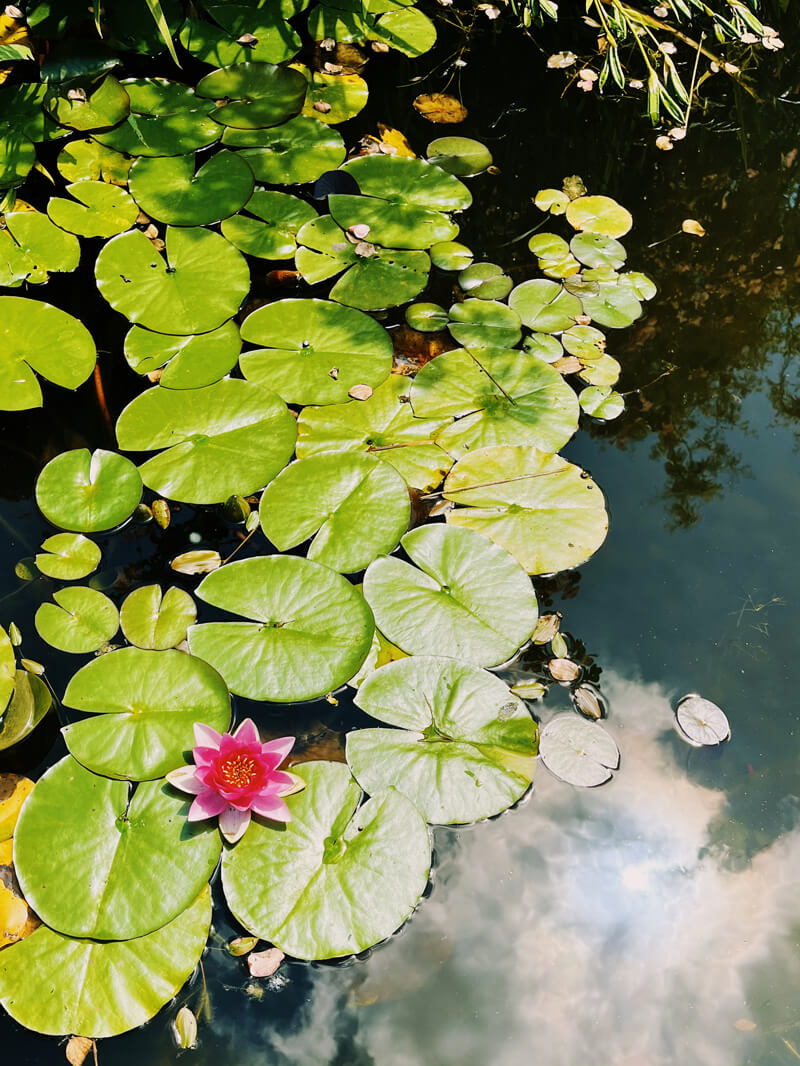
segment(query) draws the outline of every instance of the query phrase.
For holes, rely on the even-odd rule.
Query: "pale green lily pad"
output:
[[[585,325],[576,325],[565,331],[560,338],[561,343],[567,352],[582,360],[597,360],[605,353],[606,339],[605,334],[600,330],[594,327]]]
[[[128,174],[133,161],[120,152],[101,144],[93,138],[72,140],[62,149],[57,158],[57,169],[68,182],[93,181],[102,181],[121,186],[127,185]]]
[[[159,929],[192,904],[217,865],[222,843],[215,825],[186,823],[190,801],[161,779],[140,784],[129,801],[129,783],[96,776],[68,755],[40,777],[20,816],[15,833],[15,869],[26,900],[47,925],[63,934],[105,940],[129,940]],[[57,838],[59,847],[50,846]]]
[[[416,303],[406,307],[405,318],[407,323],[411,328],[421,332],[438,332],[446,328],[450,320],[450,316],[444,308],[434,303]]]
[[[486,170],[492,163],[492,155],[485,145],[474,139],[456,136],[445,136],[432,141],[427,145],[426,154],[430,162],[444,170],[459,177],[476,175]]]
[[[579,566],[598,550],[607,535],[608,521],[603,495],[596,483],[579,468],[557,455],[547,454],[533,448],[506,445],[479,449],[464,456],[449,473],[443,489],[444,496],[460,506],[446,515],[449,524],[474,530],[508,550],[530,574],[550,574]]]
[[[260,130],[238,130],[226,126],[222,138],[223,144],[238,149],[252,170],[256,180],[274,185],[303,183],[314,181],[327,171],[337,168],[347,155],[344,143],[338,132],[329,128],[318,118],[299,115],[278,126]]]
[[[537,192],[533,202],[540,210],[556,215],[563,215],[570,201],[566,193],[561,190],[551,189],[542,189]]]
[[[415,566],[388,555],[370,564],[364,579],[364,595],[374,613],[377,628],[392,642],[411,655],[438,653],[481,666],[495,666],[511,658],[530,636],[538,618],[537,601],[530,579],[517,561],[508,552],[471,530],[439,525],[423,525],[406,534],[400,543]]]
[[[133,156],[166,156],[181,155],[211,145],[220,138],[222,127],[210,117],[216,110],[213,102],[198,98],[190,86],[158,78],[125,79],[122,83],[130,98],[131,115],[125,122],[113,129],[96,135],[95,139],[106,146]]]
[[[547,363],[553,363],[562,358],[564,351],[561,341],[552,335],[534,332],[526,337],[524,341],[524,350]]]
[[[579,396],[580,405],[583,411],[593,417],[607,421],[615,418],[622,414],[625,408],[625,403],[623,397],[609,386],[590,386],[582,390]]]
[[[49,200],[47,209],[50,219],[63,230],[86,237],[101,237],[108,238],[130,229],[136,220],[139,210],[131,196],[122,188],[102,182],[82,181],[67,185],[67,191],[76,199],[72,200],[54,197]]]
[[[331,75],[316,71],[311,74],[306,67],[298,67],[306,79],[307,89],[302,111],[303,116],[309,117],[326,124],[334,125],[347,121],[360,113],[366,104],[369,94],[367,83],[358,74],[346,75]]]
[[[595,787],[610,779],[613,771],[619,766],[620,754],[616,743],[600,724],[587,720],[573,713],[568,712],[554,716],[547,724],[540,734],[540,756],[546,767],[557,777],[570,784],[585,787]]]
[[[363,451],[392,465],[411,486],[426,492],[435,487],[452,465],[451,457],[432,439],[453,420],[449,417],[429,419],[416,417],[409,401],[410,381],[400,375],[390,375],[366,401],[325,407],[307,407],[299,414],[297,452],[298,459],[331,452]]]
[[[94,86],[86,85],[83,98],[67,95],[67,87],[49,88],[43,103],[43,109],[60,125],[83,132],[105,130],[118,124],[128,116],[130,109],[130,99],[124,86],[111,75],[107,76]]]
[[[127,596],[120,609],[120,622],[123,634],[130,643],[141,649],[164,650],[174,648],[186,638],[188,627],[196,621],[197,612],[195,602],[188,593],[177,587],[171,587],[162,595],[162,588],[158,584],[140,587]]]
[[[216,4],[213,16],[218,24],[201,19],[187,18],[180,32],[181,45],[200,61],[216,67],[222,67],[251,61],[276,64],[292,58],[299,50],[302,42],[297,33],[280,12],[266,6],[256,7],[244,4]],[[250,43],[242,44],[239,39],[247,34],[255,39]]]
[[[481,446],[523,442],[547,452],[556,452],[569,440],[577,428],[579,412],[576,394],[556,370],[532,355],[513,349],[482,348],[474,350],[459,349],[443,353],[423,367],[412,384],[410,396],[415,415],[427,418],[455,417],[456,421],[435,433],[435,441],[455,457]]]
[[[570,201],[566,208],[566,220],[576,229],[615,238],[623,236],[631,229],[633,222],[631,214],[613,199],[606,196],[594,195],[592,196],[582,196]]]
[[[227,99],[227,103],[215,109],[214,118],[222,125],[245,129],[263,128],[277,125],[295,115],[301,110],[306,93],[306,80],[299,71],[262,62],[245,62],[223,67],[204,76],[197,85],[195,91],[197,96],[214,100]]]
[[[356,384],[365,384],[374,389],[390,375],[393,350],[391,339],[385,328],[363,312],[328,301],[284,299],[259,308],[246,318],[242,326],[242,337],[249,342],[263,346],[261,350],[244,353],[239,363],[246,378],[269,387],[287,402],[302,405],[348,402],[350,389]]]
[[[583,368],[578,375],[581,380],[589,384],[599,386],[613,386],[619,379],[621,372],[621,364],[614,358],[606,354],[602,354],[590,360],[586,360]]]
[[[366,39],[369,27],[367,21],[368,15],[365,4],[357,3],[328,3],[322,2],[315,6],[309,14],[308,30],[315,41],[332,40],[338,43],[363,43]]]
[[[228,691],[220,675],[202,660],[176,650],[154,651],[132,647],[110,652],[90,662],[73,676],[64,695],[64,704],[91,716],[66,726],[62,731],[70,753],[86,768],[108,777],[135,780],[155,779],[184,764],[186,752],[195,747],[194,724],[200,722],[224,734],[230,723],[231,709]],[[137,622],[140,632],[147,630],[158,640],[159,620],[145,617],[146,608],[141,608]]]
[[[141,157],[134,162],[130,172],[129,185],[132,196],[141,209],[150,217],[175,226],[202,226],[217,222],[234,214],[247,202],[253,192],[254,182],[252,171],[236,153],[224,149],[215,153],[195,171],[195,154],[155,158]]]
[[[405,203],[439,211],[459,211],[468,208],[472,202],[472,196],[467,186],[456,177],[421,159],[379,154],[367,154],[350,160],[340,167],[355,179],[363,195],[380,198],[395,204]]]
[[[80,321],[60,309],[42,302],[20,297],[0,297],[0,410],[22,410],[42,405],[42,393],[34,371],[56,384],[74,390],[92,374],[96,360],[96,349],[90,333]]]
[[[15,676],[12,669],[13,694],[8,705],[0,715],[0,752],[12,747],[29,736],[52,707],[52,696],[46,684],[38,677],[23,670],[17,670]],[[0,692],[0,704],[2,704],[2,692]]]
[[[474,257],[473,252],[466,246],[457,242],[444,242],[433,245],[430,249],[430,257],[433,265],[440,269],[450,271],[462,271],[471,265]]]
[[[95,267],[98,289],[111,306],[135,323],[159,332],[203,333],[215,329],[236,313],[250,286],[249,268],[243,256],[220,235],[201,228],[170,228],[166,232],[166,260],[153,246],[143,232],[137,230],[114,237],[100,250]]]
[[[623,245],[612,237],[593,232],[577,233],[572,239],[569,246],[573,255],[587,266],[591,268],[608,267],[615,270],[623,265],[627,257],[627,253]]]
[[[355,674],[369,651],[374,629],[373,617],[364,599],[348,580],[322,564],[298,557],[274,555],[230,563],[209,574],[198,587],[195,595],[213,606],[244,616],[252,621],[197,624],[189,630],[189,646],[192,653],[206,660],[221,673],[231,691],[246,698],[276,702],[297,702],[322,696],[348,681]]]
[[[5,710],[14,691],[16,666],[14,648],[6,630],[0,625],[0,714]]]
[[[521,338],[521,323],[517,313],[505,304],[495,301],[483,299],[468,299],[452,306],[449,312],[449,331],[457,342],[467,348],[501,347],[512,348]]]
[[[34,211],[11,211],[4,216],[6,229],[0,231],[0,286],[18,288],[26,281],[32,284],[41,284],[48,280],[50,272],[72,272],[78,267],[80,259],[80,243],[73,234],[65,232],[52,222],[46,214]]]
[[[587,293],[580,298],[584,313],[601,325],[612,328],[625,328],[642,315],[641,304],[630,288],[615,281],[598,283],[596,291]]]
[[[640,301],[646,301],[651,299],[657,294],[657,288],[654,282],[646,275],[639,272],[632,271],[623,273],[618,276],[618,285],[626,289]]]
[[[556,234],[545,232],[540,232],[533,235],[528,242],[528,247],[540,260],[549,261],[555,261],[562,260],[569,255],[570,247],[564,239]]]
[[[164,389],[194,389],[213,384],[225,376],[236,365],[241,347],[241,339],[236,324],[230,321],[207,333],[176,336],[153,332],[134,325],[125,337],[124,354],[129,366],[139,374],[150,374],[164,366],[158,383]]]
[[[75,449],[59,454],[44,467],[36,483],[36,501],[44,516],[54,525],[76,532],[91,532],[107,530],[119,525],[128,519],[140,502],[142,490],[141,478],[135,466],[126,458],[115,453],[99,449],[92,453],[85,449]]]
[[[224,856],[222,877],[226,900],[234,916],[250,933],[269,941],[291,956],[306,959],[323,959],[358,953],[391,935],[412,914],[428,882],[431,859],[430,833],[421,815],[407,798],[392,788],[374,796],[360,807],[361,791],[345,764],[311,761],[294,769],[307,785],[303,791],[287,799],[293,819],[284,826],[254,820],[242,840]]]
[[[296,435],[295,421],[278,396],[257,384],[236,379],[226,379],[201,389],[171,390],[157,386],[138,396],[124,409],[117,422],[117,437],[120,449],[134,451],[166,450],[145,462],[140,469],[143,483],[168,499],[200,504],[219,503],[234,495],[247,495],[262,488],[286,465],[293,451]]]
[[[36,565],[41,572],[50,577],[67,581],[78,580],[90,574],[99,564],[101,557],[101,550],[93,541],[79,533],[60,533],[47,538],[42,545],[43,553],[36,556]]]
[[[414,58],[429,52],[436,42],[437,33],[434,23],[423,13],[415,7],[408,7],[398,10],[392,10],[380,16],[368,29],[368,39],[380,41],[407,56]]]
[[[446,242],[458,234],[459,228],[443,213],[403,201],[393,202],[372,196],[335,194],[328,197],[328,205],[332,217],[345,231],[361,224],[369,227],[369,242],[390,248],[425,250],[435,243]],[[372,158],[394,159],[398,157],[376,156]]]
[[[371,728],[354,730],[347,735],[347,762],[360,785],[371,795],[393,786],[407,796],[430,824],[472,823],[498,814],[519,800],[531,785],[537,748],[538,730],[525,705],[500,679],[481,669],[444,657],[416,655],[387,665],[370,674],[359,689],[354,702],[369,715],[397,728],[387,729]]]
[[[34,621],[37,632],[51,646],[65,652],[79,654],[97,651],[113,638],[119,627],[119,615],[116,607],[108,597],[94,589],[77,586],[71,586],[54,593],[55,604],[43,602],[37,610]]]
[[[575,320],[584,310],[581,301],[556,282],[542,279],[535,279],[523,283],[514,288],[509,297],[509,305],[518,313],[523,324],[536,332],[551,333],[563,331],[575,325]]]
[[[406,482],[391,466],[368,456],[356,453],[333,453],[299,460],[289,466],[271,482],[263,494],[259,510],[262,530],[279,551],[286,551],[313,537],[306,556],[344,574],[362,570],[374,559],[393,550],[408,527],[410,516],[410,500]]]
[[[242,212],[226,219],[221,226],[221,232],[226,239],[242,252],[260,258],[277,260],[292,258],[297,248],[296,237],[298,230],[307,222],[317,217],[317,212],[313,207],[297,197],[284,193],[257,189],[242,208]]]
[[[144,1024],[178,993],[195,970],[206,944],[211,924],[211,891],[205,886],[196,901],[170,923],[142,938],[104,943],[67,937],[44,926],[0,955],[0,1003],[17,1022],[34,1031],[50,1035],[86,1034],[94,1039],[115,1036]]]
[[[458,276],[458,284],[470,297],[487,300],[500,300],[506,298],[513,286],[513,281],[497,264],[481,262],[471,264],[461,271]]]

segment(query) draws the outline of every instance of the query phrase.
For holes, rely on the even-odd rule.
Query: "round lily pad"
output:
[[[408,918],[420,900],[429,878],[431,856],[429,831],[421,815],[406,797],[390,788],[359,806],[361,791],[344,764],[311,761],[294,769],[307,785],[303,791],[287,799],[293,817],[284,827],[254,820],[238,845],[225,854],[222,877],[226,900],[234,916],[252,934],[269,941],[288,954],[302,959],[323,959],[358,953],[389,936]]]
[[[508,550],[530,574],[550,574],[581,565],[601,546],[607,534],[608,520],[602,493],[594,481],[579,468],[561,457],[522,446],[499,446],[478,449],[465,455],[453,468],[445,481],[444,496],[459,505],[447,514],[447,523],[477,531]]]
[[[434,244],[430,250],[430,255],[433,265],[440,269],[450,271],[462,271],[471,265],[474,257],[473,252],[465,245],[453,241]]]
[[[14,647],[5,629],[0,625],[0,714],[5,710],[14,690],[16,665]]]
[[[572,713],[568,712],[554,716],[541,731],[539,753],[544,764],[553,774],[569,784],[586,787],[592,787],[602,784],[611,778],[612,772],[619,766],[620,754],[615,742],[602,726]]]
[[[113,75],[108,75],[98,83],[86,86],[84,90],[69,90],[64,86],[49,88],[42,107],[58,124],[84,132],[107,129],[116,125],[128,116],[130,109],[130,99],[124,86]]]
[[[621,364],[614,358],[606,354],[602,354],[590,360],[583,360],[584,364],[579,374],[580,379],[592,385],[603,386],[613,386],[619,379],[621,372]]]
[[[166,232],[166,260],[155,249],[143,232],[137,230],[117,236],[104,245],[97,258],[95,269],[98,289],[111,306],[135,323],[159,332],[203,333],[215,329],[236,313],[250,286],[249,268],[244,257],[220,235],[202,228],[170,228]]]
[[[0,189],[5,189],[19,185],[24,181],[36,162],[36,153],[34,143],[24,136],[13,132],[0,138]]]
[[[88,769],[108,777],[138,780],[158,778],[184,763],[184,753],[195,746],[193,724],[200,722],[222,733],[229,727],[231,712],[229,696],[222,677],[205,662],[179,651],[152,651],[133,647],[114,651],[93,660],[73,676],[64,695],[64,704],[91,716],[64,727],[63,734],[71,754]],[[158,622],[151,619],[150,632],[155,633]],[[140,628],[148,625],[140,615],[138,622]]]
[[[561,340],[548,334],[535,332],[525,337],[524,346],[525,351],[548,363],[553,363],[559,360],[564,354]]]
[[[374,389],[389,376],[392,364],[393,347],[388,331],[370,316],[356,309],[344,307],[331,301],[284,299],[257,309],[245,319],[242,328],[242,339],[262,346],[261,350],[242,354],[240,365],[246,378],[269,387],[288,403],[305,404],[346,403],[353,385],[365,384]]]
[[[407,324],[413,329],[423,332],[437,332],[447,327],[450,320],[449,314],[440,305],[433,303],[415,303],[406,308],[405,316]]]
[[[590,268],[609,267],[615,270],[623,265],[627,257],[627,253],[623,245],[612,237],[592,232],[577,233],[572,239],[569,247],[574,256]]]
[[[217,100],[225,99],[229,101],[214,111],[214,118],[223,125],[246,129],[263,128],[277,125],[301,111],[306,93],[306,80],[299,71],[262,62],[245,62],[224,67],[205,75],[197,85],[195,91],[197,96]]]
[[[696,694],[691,694],[681,699],[676,708],[676,720],[680,734],[695,746],[712,746],[722,743],[730,738],[731,732],[729,721],[723,710],[712,702]]]
[[[119,617],[117,609],[111,600],[101,592],[87,587],[72,586],[54,593],[55,604],[44,603],[39,606],[34,619],[37,632],[47,643],[61,651],[80,654],[96,651],[113,638],[119,628]]]
[[[12,667],[11,680],[13,687],[13,694],[8,705],[0,715],[0,753],[18,743],[31,733],[52,707],[52,696],[46,684],[38,677],[23,670],[14,672]],[[0,705],[4,702],[0,692]]]
[[[646,275],[642,273],[633,271],[629,271],[619,275],[618,281],[618,285],[628,289],[638,300],[643,301],[652,299],[657,294],[657,288],[654,282]]]
[[[482,262],[469,264],[458,274],[458,283],[462,290],[475,299],[493,300],[502,300],[508,295],[513,286],[513,281],[497,264]]]
[[[579,398],[581,409],[591,416],[603,420],[610,420],[619,416],[625,409],[625,403],[623,397],[609,386],[589,386],[581,391]]]
[[[87,1038],[103,1038],[117,1035],[144,1024],[178,993],[194,971],[207,942],[211,919],[210,889],[206,886],[193,904],[164,927],[137,939],[102,943],[70,938],[44,926],[0,955],[0,1003],[17,1022],[34,1031],[50,1035],[87,1034]]]
[[[117,436],[120,448],[133,451],[167,450],[145,462],[139,470],[145,484],[167,498],[184,502],[205,504],[222,502],[232,495],[247,495],[262,488],[286,465],[293,451],[296,435],[295,421],[280,398],[260,385],[235,379],[225,379],[202,389],[172,390],[158,386],[139,395],[124,409],[117,422]]]
[[[625,328],[642,315],[641,303],[631,288],[615,281],[598,283],[595,290],[585,293],[580,298],[584,313],[601,325],[612,328]]]
[[[480,347],[511,348],[521,339],[521,323],[517,313],[505,304],[493,300],[481,299],[468,299],[462,302],[453,304],[449,312],[449,331],[457,342],[467,348]]]
[[[43,553],[36,555],[36,565],[41,572],[50,577],[67,581],[78,580],[86,576],[96,569],[101,559],[101,550],[93,541],[79,533],[60,533],[47,538],[42,545]]]
[[[160,585],[148,585],[136,589],[125,598],[120,610],[120,624],[126,639],[138,648],[160,650],[174,648],[186,638],[188,627],[196,621],[196,606],[191,596],[181,588],[171,587],[163,595]]]
[[[437,37],[436,26],[426,15],[415,7],[411,6],[388,11],[380,16],[368,29],[368,39],[383,42],[393,49],[413,58],[423,55],[434,46]]]
[[[349,160],[340,168],[355,178],[362,194],[387,200],[393,203],[405,203],[442,211],[459,211],[468,208],[472,202],[472,196],[468,188],[457,178],[425,160],[414,158],[377,154],[368,154]]]
[[[11,211],[4,214],[5,229],[0,231],[0,285],[12,288],[20,287],[26,281],[32,284],[46,283],[51,272],[72,272],[78,267],[80,259],[80,244],[76,237],[56,226],[47,215],[37,211]]]
[[[568,329],[575,324],[575,319],[584,312],[581,301],[556,282],[543,279],[536,279],[521,283],[509,295],[509,304],[519,315],[522,322],[532,330],[544,333],[553,333]]]
[[[324,173],[339,166],[347,154],[341,135],[316,118],[299,115],[276,127],[249,131],[226,127],[222,137],[223,145],[242,150],[239,154],[247,161],[257,181],[276,185],[304,183],[314,181]]]
[[[319,563],[292,556],[267,556],[231,563],[209,574],[197,588],[197,597],[214,606],[243,616],[253,621],[198,624],[189,629],[189,650],[215,667],[223,676],[232,692],[249,698],[277,702],[292,702],[312,699],[332,691],[355,674],[369,651],[374,629],[372,615],[362,596],[344,577]]]
[[[15,869],[26,899],[46,924],[63,934],[105,940],[130,940],[161,928],[189,906],[209,879],[220,857],[221,839],[215,825],[186,822],[190,801],[161,779],[140,784],[129,801],[129,783],[96,776],[68,755],[45,773],[37,783],[22,812],[15,833]]]
[[[158,78],[125,79],[122,84],[130,99],[131,114],[125,121],[111,130],[96,134],[95,139],[106,146],[133,156],[163,156],[182,155],[212,144],[219,139],[222,127],[209,116],[216,110],[213,102],[197,98],[192,88],[183,84]]]
[[[267,4],[253,5],[238,3],[221,3],[213,5],[213,22],[198,18],[187,18],[181,29],[180,36],[181,44],[200,61],[218,67],[252,61],[268,63],[280,63],[293,57],[301,47],[301,39],[279,10]]]
[[[37,479],[35,491],[37,503],[44,516],[57,527],[78,532],[92,532],[110,529],[126,521],[140,502],[142,490],[141,478],[135,466],[126,458],[116,453],[98,449],[92,453],[85,449],[74,449],[60,454],[47,464]]]
[[[410,500],[406,482],[391,466],[368,456],[355,453],[336,453],[299,460],[286,468],[264,491],[259,509],[262,530],[280,552],[294,547],[313,537],[306,556],[344,574],[362,570],[374,559],[393,550],[408,527],[410,516]]]
[[[196,389],[212,384],[224,377],[236,365],[241,347],[239,331],[235,323],[230,321],[209,332],[195,335],[172,336],[147,330],[139,326],[133,326],[126,336],[124,343],[124,354],[129,366],[139,374],[149,374],[164,367],[158,383],[164,389]]]
[[[138,215],[137,205],[128,193],[122,188],[99,181],[80,181],[67,186],[67,190],[75,199],[71,200],[55,197],[50,199],[47,210],[50,218],[60,228],[85,237],[111,237],[131,228]]]
[[[484,670],[444,657],[416,655],[387,665],[371,673],[358,690],[355,703],[373,717],[399,729],[358,729],[347,734],[347,760],[355,778],[370,795],[393,786],[409,797],[429,823],[446,824],[474,822],[498,814],[520,799],[532,781],[539,732],[523,701],[513,695],[502,681]]]
[[[301,68],[307,83],[307,89],[302,111],[303,115],[326,124],[340,124],[358,115],[366,104],[369,94],[367,83],[357,74],[343,75],[331,75],[320,72],[309,73],[307,68]]]
[[[394,248],[423,250],[435,243],[448,241],[458,234],[458,226],[443,213],[403,201],[390,201],[371,196],[360,196],[341,194],[336,194],[328,196],[328,204],[332,217],[345,230],[360,226],[369,226],[369,240],[385,247]]]
[[[576,229],[615,238],[623,236],[631,229],[633,222],[631,214],[613,199],[605,196],[596,195],[592,196],[582,196],[570,201],[566,208],[566,217],[570,224]]]
[[[561,261],[569,255],[570,247],[563,238],[555,234],[547,232],[540,232],[533,235],[528,242],[529,249],[542,261]]]
[[[470,138],[454,136],[448,136],[435,139],[429,143],[426,152],[429,161],[451,174],[459,176],[469,176],[478,174],[486,170],[492,163],[492,154],[481,142]]]
[[[605,352],[606,340],[604,333],[595,327],[584,325],[575,325],[561,335],[560,342],[568,353],[577,357],[582,360],[596,360]]]
[[[217,222],[234,214],[247,202],[253,192],[254,178],[249,166],[235,153],[224,149],[215,153],[195,172],[195,154],[155,158],[141,157],[134,162],[130,172],[129,187],[134,200],[146,214],[160,221],[177,226],[202,226]]]
[[[59,154],[56,163],[58,170],[68,182],[101,181],[120,186],[127,186],[127,180],[132,161],[123,154],[101,144],[92,137],[83,139],[69,141]]]
[[[390,556],[375,560],[367,570],[364,580],[364,595],[374,613],[377,627],[390,641],[412,655],[436,652],[480,666],[495,666],[511,658],[532,633],[538,616],[536,597],[531,582],[522,567],[508,552],[471,530],[439,525],[425,525],[408,532],[400,542],[415,566]]]
[[[280,260],[293,257],[297,248],[296,239],[297,231],[307,222],[317,217],[317,211],[304,201],[294,196],[284,193],[259,189],[255,191],[239,213],[223,221],[221,228],[222,235],[241,251],[259,258]]]

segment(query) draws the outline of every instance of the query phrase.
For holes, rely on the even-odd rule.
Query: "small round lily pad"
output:
[[[469,176],[478,174],[486,170],[492,163],[492,154],[481,142],[470,138],[454,136],[448,136],[435,139],[429,143],[426,152],[429,161],[451,174],[459,176]]]
[[[198,83],[195,90],[197,96],[215,100],[228,100],[214,111],[214,118],[222,125],[245,129],[263,128],[277,125],[301,111],[306,93],[306,80],[298,70],[261,62],[245,62],[224,67],[205,75]]]
[[[592,787],[602,784],[611,778],[612,772],[619,766],[620,754],[616,743],[602,726],[572,713],[568,712],[554,716],[541,731],[539,753],[545,765],[553,774],[569,784],[585,787]]]
[[[241,347],[241,340],[237,326],[232,320],[214,329],[202,334],[170,335],[151,331],[134,325],[125,337],[124,354],[129,366],[140,375],[150,374],[164,367],[158,382],[163,389],[196,389],[213,384],[228,374],[236,365]]]
[[[85,449],[75,449],[59,454],[47,464],[37,479],[35,492],[37,503],[44,516],[55,525],[67,530],[79,532],[91,532],[107,530],[119,525],[128,519],[140,502],[142,490],[141,478],[135,466],[126,458],[116,453],[99,449],[92,453]]]
[[[36,555],[36,565],[41,572],[50,577],[67,581],[78,580],[86,576],[96,569],[101,559],[101,549],[91,540],[79,533],[60,533],[47,538],[42,545],[43,552]]]
[[[314,181],[324,173],[339,166],[346,156],[346,150],[341,136],[316,118],[299,115],[269,129],[243,130],[226,127],[222,137],[223,144],[238,149],[252,170],[256,180],[274,185],[295,184]]]
[[[54,593],[55,604],[42,603],[35,614],[35,626],[38,633],[47,643],[61,651],[80,654],[96,651],[113,638],[119,627],[119,617],[117,609],[111,600],[101,592],[87,587],[72,586]]]
[[[246,162],[233,152],[224,149],[215,153],[195,171],[195,154],[156,158],[140,157],[131,167],[129,182],[130,192],[138,205],[148,216],[174,226],[202,226],[217,222],[236,213],[250,198],[254,185],[253,175]]]
[[[67,186],[67,190],[75,199],[69,200],[57,197],[51,198],[47,208],[50,219],[62,229],[86,237],[100,237],[109,238],[132,227],[139,213],[136,203],[125,190],[117,186],[98,181],[80,181]]]
[[[164,650],[176,647],[186,638],[188,627],[196,621],[196,606],[190,594],[177,587],[171,587],[164,593],[159,585],[148,585],[136,589],[125,598],[120,610],[120,624],[126,639],[140,649]]]

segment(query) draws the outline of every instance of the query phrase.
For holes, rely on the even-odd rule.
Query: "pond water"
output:
[[[413,146],[424,147],[432,130],[411,108],[421,74],[440,63],[421,90],[441,90],[446,63],[460,54],[466,65],[453,71],[470,116],[458,131],[487,143],[501,172],[473,183],[476,207],[465,216],[462,238],[479,256],[522,272],[531,265],[523,233],[540,221],[529,197],[573,172],[631,209],[630,261],[660,286],[641,321],[613,338],[630,404],[619,421],[579,433],[564,454],[590,472],[606,494],[612,525],[605,546],[579,571],[537,585],[545,602],[561,612],[576,655],[609,702],[608,726],[623,752],[620,772],[602,788],[578,791],[538,769],[533,794],[498,820],[462,830],[437,829],[431,893],[399,934],[361,959],[342,964],[287,963],[267,981],[251,982],[223,945],[230,934],[221,897],[204,969],[209,1002],[192,1062],[312,1066],[516,1066],[524,1062],[568,1066],[590,1059],[612,1066],[788,1064],[800,1060],[800,893],[800,784],[797,753],[797,644],[800,580],[796,557],[800,486],[796,476],[800,420],[800,291],[798,226],[800,97],[722,106],[671,153],[659,152],[638,108],[562,92],[562,76],[546,71],[535,46],[510,29],[484,24],[467,39],[448,31],[435,53],[413,64],[390,58],[371,69],[369,110],[343,130],[348,145],[378,120],[405,131]],[[76,662],[38,642],[31,619],[48,582],[20,583],[13,568],[51,532],[30,497],[42,462],[66,447],[110,447],[114,443],[90,382],[74,395],[49,392],[46,410],[0,419],[3,618],[13,618],[25,633],[25,655],[45,662],[56,691],[62,692]],[[168,579],[168,559],[192,546],[235,547],[237,530],[213,512],[182,506],[169,529],[130,525],[119,535],[98,538],[113,599],[135,584]],[[344,702],[269,713],[239,700],[240,714],[254,713],[265,730],[300,732],[305,751],[336,759],[342,731],[362,717]],[[696,690],[726,709],[734,735],[721,749],[689,749],[672,730],[674,700]],[[173,1004],[145,1028],[98,1046],[102,1063],[166,1063],[178,1057],[168,1033]],[[106,400],[113,421],[138,384],[117,359],[120,328],[97,301],[96,319]],[[63,1062],[63,1047],[0,1017],[4,1055],[17,1066]],[[1,768],[32,772],[57,749],[56,723],[4,758]],[[567,691],[552,689],[541,715],[570,707]],[[678,232],[683,218],[699,219],[709,234],[701,240]],[[203,986],[199,977],[177,999],[198,1010]],[[784,66],[780,92],[795,84]]]

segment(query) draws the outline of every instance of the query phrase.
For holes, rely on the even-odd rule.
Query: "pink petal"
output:
[[[283,761],[293,748],[296,738],[292,737],[282,737],[262,745],[262,753],[265,755],[272,754],[276,754],[280,755],[279,763]]]
[[[231,844],[235,843],[242,837],[250,822],[251,818],[250,810],[240,811],[233,807],[229,806],[221,813],[219,820],[220,831],[225,839]]]
[[[286,772],[277,771],[270,774],[269,781],[269,788],[274,793],[282,794],[288,788],[294,790],[298,784],[298,780],[297,776]]]
[[[288,807],[283,800],[275,796],[258,796],[252,802],[252,810],[261,816],[278,821],[287,822],[291,820],[291,814]]]
[[[232,735],[226,733],[221,737],[219,749],[219,755],[224,756],[237,752],[240,748],[240,744],[236,741]]]
[[[194,728],[194,733],[196,744],[203,747],[210,747],[218,750],[222,739],[222,735],[209,726],[201,723],[195,723]]]
[[[214,817],[221,814],[227,808],[227,802],[213,791],[209,790],[198,795],[193,802],[189,811],[188,818],[189,821],[198,821]]]
[[[196,776],[196,767],[187,765],[173,770],[166,774],[166,778],[169,783],[178,790],[192,794],[200,794],[204,789],[204,785]]]
[[[241,744],[254,745],[261,745],[260,736],[253,720],[248,718],[241,723],[233,733],[234,738]]]

